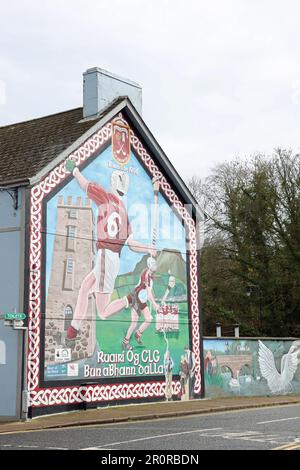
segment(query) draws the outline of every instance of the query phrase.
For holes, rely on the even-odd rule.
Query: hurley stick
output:
[[[160,182],[159,183],[160,176],[155,176],[152,180],[153,189],[154,193],[154,204],[153,208],[152,225],[152,244],[155,248],[156,247],[157,237],[157,225],[158,205],[158,198]]]

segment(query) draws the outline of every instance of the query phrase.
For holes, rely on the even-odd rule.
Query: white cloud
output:
[[[0,78],[6,85],[6,102],[1,106],[0,121],[1,125],[80,106],[82,102],[82,73],[89,67],[96,65],[139,82],[143,85],[143,117],[179,172],[185,177],[195,174],[206,175],[214,163],[239,155],[243,156],[260,150],[271,153],[274,147],[280,145],[297,149],[299,145],[298,123],[300,119],[300,46],[298,35],[299,2],[292,0],[283,2],[267,0],[213,0],[209,2],[205,0],[153,0],[149,2],[138,0],[45,0],[41,2],[25,0],[21,2],[6,2],[1,6],[0,29]]]
[[[0,105],[4,105],[6,101],[6,83],[2,80],[0,80]]]

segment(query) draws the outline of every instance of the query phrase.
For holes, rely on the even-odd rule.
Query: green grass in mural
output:
[[[122,341],[131,322],[131,314],[130,307],[119,312],[107,320],[101,320],[97,317],[97,336],[98,348],[105,353],[114,354],[123,353],[122,345]],[[179,307],[179,332],[171,332],[167,333],[167,338],[169,342],[169,349],[174,362],[174,374],[178,374],[181,356],[184,352],[184,348],[189,342],[188,311],[187,302],[176,302]],[[149,327],[143,334],[143,346],[138,345],[132,334],[131,342],[134,352],[140,353],[145,349],[154,350],[156,349],[160,351],[160,364],[163,364],[163,358],[166,348],[166,343],[163,333],[157,333],[155,329],[155,313],[152,309],[152,315],[153,319]],[[139,276],[131,275],[124,275],[118,277],[116,281],[116,287],[111,300],[122,297],[126,295],[133,290],[139,279]],[[168,276],[160,276],[161,283],[156,283],[154,290],[156,299],[161,299],[167,286],[168,280]],[[186,292],[185,286],[181,282],[180,293]],[[140,316],[139,325],[144,321],[144,317]],[[172,299],[172,290],[169,295]],[[124,366],[130,365],[125,362]],[[180,285],[179,280],[176,286]]]

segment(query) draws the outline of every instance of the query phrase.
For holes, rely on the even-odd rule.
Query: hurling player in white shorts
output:
[[[107,318],[121,310],[121,309],[131,307],[131,323],[122,342],[122,348],[125,350],[131,350],[132,346],[130,340],[133,333],[135,330],[135,334],[134,336],[138,344],[142,345],[142,335],[144,332],[150,325],[153,319],[146,301],[148,301],[148,299],[156,311],[160,308],[159,307],[152,293],[154,274],[157,268],[157,264],[154,258],[150,257],[147,260],[147,268],[142,271],[138,284],[135,286],[134,290],[124,297],[116,300],[109,304],[104,313],[104,317]],[[136,329],[139,319],[142,314],[144,318],[144,322]]]
[[[127,174],[117,170],[112,173],[111,178],[111,185],[112,191],[108,192],[98,184],[89,182],[80,172],[71,158],[66,163],[66,169],[71,172],[77,181],[81,188],[85,191],[87,195],[98,206],[97,231],[97,252],[94,269],[86,276],[81,285],[72,322],[67,331],[67,338],[71,340],[76,338],[81,324],[87,313],[89,295],[95,292],[97,311],[99,316],[102,320],[106,318],[105,311],[109,304],[112,293],[114,289],[115,280],[119,271],[121,250],[126,243],[132,251],[144,253],[148,253],[154,257],[156,253],[155,247],[147,246],[133,240],[132,235],[132,231],[125,207],[121,199],[127,192],[129,180]]]

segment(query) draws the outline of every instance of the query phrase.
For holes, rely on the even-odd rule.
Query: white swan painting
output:
[[[267,380],[268,386],[272,393],[286,393],[291,391],[291,383],[293,379],[300,362],[300,341],[294,341],[291,346],[287,354],[284,354],[281,359],[281,368],[280,373],[276,368],[274,356],[272,352],[264,343],[259,340],[258,359],[262,376]]]

